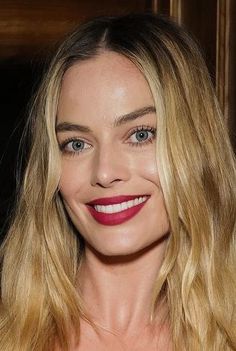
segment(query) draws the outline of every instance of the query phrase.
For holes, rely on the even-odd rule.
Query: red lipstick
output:
[[[86,204],[89,211],[95,220],[101,224],[106,225],[117,225],[122,223],[130,219],[136,215],[142,208],[150,197],[149,195],[130,195],[126,196],[120,196],[105,198],[100,198]],[[143,202],[126,209],[119,211],[121,212],[109,213],[99,212],[93,207],[96,205],[102,205],[104,206],[116,204],[124,202],[135,199],[135,198],[146,197],[146,198]]]

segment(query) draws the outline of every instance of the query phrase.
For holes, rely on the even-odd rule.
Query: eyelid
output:
[[[85,140],[81,138],[77,137],[72,137],[68,138],[64,140],[62,141],[64,142],[59,143],[59,147],[61,151],[66,152],[66,147],[69,143],[77,141],[81,141],[91,146],[91,144]],[[69,151],[67,152],[71,153],[74,151]],[[87,147],[86,149],[88,149]],[[77,152],[79,152],[78,150]]]
[[[148,143],[153,141],[155,137],[156,133],[156,128],[149,125],[149,126],[144,125],[140,125],[140,126],[133,127],[128,133],[128,135],[126,135],[125,140],[127,139],[129,140],[125,142],[132,146],[143,146]],[[70,154],[71,155],[79,154],[92,147],[91,143],[84,139],[84,138],[76,136],[72,136],[62,141],[59,145],[61,152]],[[133,142],[129,141],[130,137],[140,131],[147,131],[152,133],[154,137],[150,137],[150,138],[140,142],[139,141],[135,142]],[[68,144],[77,141],[81,141],[86,144],[90,146],[86,148],[84,148],[80,151],[70,150],[67,149]]]
[[[142,125],[140,126],[135,127],[130,131],[129,132],[127,136],[127,138],[129,138],[134,134],[140,131],[147,131],[152,132],[154,137],[155,137],[156,133],[156,127]]]

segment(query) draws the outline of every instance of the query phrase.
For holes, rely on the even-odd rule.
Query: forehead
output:
[[[94,115],[97,118],[110,118],[119,115],[123,115],[148,105],[153,105],[153,101],[149,86],[144,76],[136,66],[127,58],[122,55],[112,52],[106,51],[93,58],[75,64],[67,70],[63,78],[58,110],[58,120],[82,116],[85,118],[92,118]]]

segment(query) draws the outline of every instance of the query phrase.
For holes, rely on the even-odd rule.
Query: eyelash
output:
[[[143,147],[141,146],[145,145],[149,143],[152,143],[156,135],[156,128],[155,128],[148,126],[142,126],[144,125],[137,127],[130,132],[128,136],[129,139],[132,135],[133,135],[138,132],[143,132],[141,131],[149,132],[153,134],[152,137],[144,141],[140,142],[133,143],[131,142],[127,143],[131,145],[131,146],[138,147]]]
[[[129,145],[135,147],[141,147],[150,143],[152,143],[156,135],[156,128],[151,127],[142,125],[142,126],[137,127],[130,131],[128,138],[129,138],[136,133],[144,131],[144,132],[148,132],[152,133],[152,137],[151,137],[146,140],[139,142],[128,142]],[[85,143],[86,143],[83,139],[71,137],[65,140],[59,145],[61,152],[68,154],[73,155],[81,153],[81,152],[85,150],[83,149],[80,151],[75,151],[69,150],[71,151],[66,150],[66,147],[72,142],[81,141]]]

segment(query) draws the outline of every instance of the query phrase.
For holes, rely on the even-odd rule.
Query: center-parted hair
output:
[[[34,100],[28,124],[28,131],[31,137],[30,154],[18,198],[15,214],[9,231],[1,250],[1,266],[0,347],[1,351],[52,351],[56,341],[64,351],[69,345],[69,331],[73,328],[79,337],[79,322],[81,317],[93,325],[86,312],[79,291],[79,268],[83,255],[83,241],[68,219],[58,189],[61,170],[61,156],[55,132],[57,109],[63,75],[69,67],[84,60],[89,60],[106,51],[113,51],[130,59],[141,71],[149,84],[155,105],[157,118],[156,155],[159,175],[171,228],[164,260],[153,290],[153,310],[150,320],[154,320],[160,303],[167,303],[168,313],[165,320],[170,326],[173,351],[236,351],[235,273],[236,169],[234,156],[226,129],[205,64],[195,42],[178,26],[164,17],[150,14],[134,14],[120,17],[101,17],[83,24],[70,35],[59,48],[53,59]],[[151,215],[159,215],[154,211]]]

